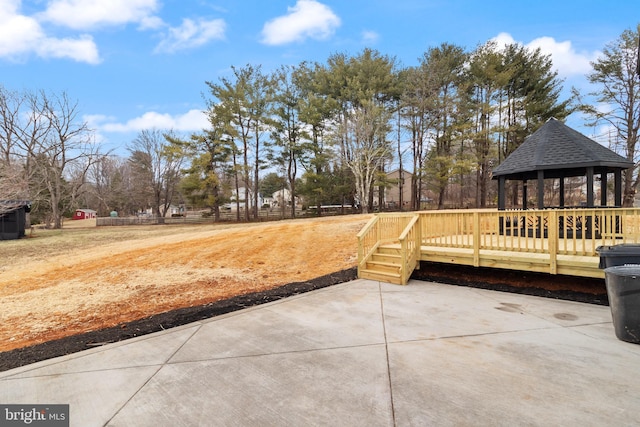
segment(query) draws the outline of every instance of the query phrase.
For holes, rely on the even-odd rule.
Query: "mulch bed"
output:
[[[357,278],[357,272],[356,268],[351,268],[303,282],[296,282],[288,284],[266,291],[241,295],[199,306],[178,309],[104,329],[63,338],[23,348],[16,349],[0,353],[0,372],[44,360],[77,352],[91,348],[140,336],[214,317],[264,303],[350,281]]]
[[[417,280],[429,281],[501,291],[601,305],[608,305],[605,279],[557,275],[522,271],[472,267],[452,264],[445,264],[421,262],[419,270],[415,270],[411,278]]]
[[[304,282],[291,283],[268,291],[235,296],[231,298],[199,306],[178,309],[134,321],[128,322],[109,328],[68,337],[36,345],[0,353],[0,372],[44,360],[77,352],[91,348],[136,337],[228,313],[246,308],[356,279],[357,271],[354,267]],[[608,304],[604,280],[571,277],[513,271],[428,263],[422,262],[421,269],[414,272],[411,279],[437,282],[517,293],[603,305]]]

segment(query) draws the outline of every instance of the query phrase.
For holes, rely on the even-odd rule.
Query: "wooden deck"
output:
[[[584,277],[604,278],[604,273],[599,267],[597,247],[640,242],[640,209],[630,208],[604,208],[600,209],[561,209],[514,211],[472,210],[428,211],[377,215],[359,232],[358,277],[400,284],[406,284],[413,270],[419,266],[419,261],[427,261],[475,266],[528,271]]]

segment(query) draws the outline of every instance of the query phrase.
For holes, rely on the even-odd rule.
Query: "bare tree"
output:
[[[9,91],[0,85],[0,154],[3,160],[6,164],[10,164],[15,153],[15,148],[19,133],[21,107],[24,101],[24,96],[16,92]]]
[[[596,122],[603,120],[615,129],[619,138],[622,142],[624,154],[627,159],[634,162],[635,166],[624,173],[623,207],[633,206],[637,189],[640,182],[640,158],[637,145],[640,138],[640,80],[637,72],[640,65],[640,59],[638,55],[640,31],[640,25],[637,30],[625,30],[618,39],[609,44],[604,48],[603,53],[596,61],[592,62],[593,71],[587,76],[591,83],[598,85],[599,89],[594,94],[600,104],[598,109],[592,106],[583,106],[584,110],[592,116]]]
[[[155,215],[163,217],[167,214],[174,199],[178,192],[179,178],[184,156],[179,152],[167,141],[167,137],[172,132],[163,132],[157,129],[150,130],[142,130],[134,140],[129,148],[132,155],[130,161],[132,168],[132,173],[138,183],[138,192],[141,197],[150,197],[150,203]]]
[[[377,172],[391,154],[392,146],[386,139],[389,119],[389,113],[384,107],[371,104],[366,107],[355,111],[351,114],[349,119],[344,121],[341,127],[341,135],[345,156],[345,163],[355,177],[356,192],[364,213],[368,213],[368,205],[367,200]]]
[[[0,88],[0,153],[2,157],[2,187],[13,188],[11,191],[31,200],[46,212],[46,221],[59,229],[62,225],[62,217],[64,212],[71,209],[74,201],[83,189],[87,168],[99,157],[97,148],[92,139],[92,132],[81,119],[77,103],[70,100],[66,93],[50,94],[44,91],[19,93]]]
[[[21,133],[21,123],[20,118],[21,108],[25,100],[25,96],[16,92],[10,91],[0,85],[0,199],[5,201],[27,199],[29,195],[24,163],[24,157],[18,157],[18,140]],[[11,203],[0,204],[0,214],[13,208]]]
[[[26,181],[24,180],[23,169],[18,163],[10,163],[4,160],[0,160],[0,201],[16,201],[28,199],[28,195]],[[12,209],[14,205],[11,203],[0,203],[0,215]]]
[[[133,205],[129,203],[132,186],[131,172],[131,168],[128,162],[123,158],[116,156],[103,156],[96,162],[92,166],[88,172],[87,178],[90,189],[85,199],[93,202],[84,204],[96,206],[96,211],[106,214],[114,210],[119,211],[130,211],[134,210]]]
[[[97,147],[93,141],[92,134],[86,123],[81,121],[79,116],[78,103],[70,100],[65,92],[60,95],[49,95],[40,91],[41,109],[39,113],[48,123],[48,132],[43,138],[36,140],[32,154],[36,164],[38,175],[42,180],[43,187],[47,192],[46,197],[50,211],[51,219],[54,228],[61,228],[64,210],[72,205],[85,183],[85,179],[88,169],[99,157]]]

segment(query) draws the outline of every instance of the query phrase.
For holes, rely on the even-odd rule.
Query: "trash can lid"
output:
[[[640,244],[618,244],[620,245],[606,246],[600,246],[595,249],[601,256],[604,252],[606,256],[607,255],[613,253],[616,255],[640,255]]]
[[[640,264],[627,264],[625,265],[615,266],[609,267],[604,269],[605,274],[613,274],[619,276],[640,276]]]

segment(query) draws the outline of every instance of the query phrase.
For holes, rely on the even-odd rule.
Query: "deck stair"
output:
[[[397,244],[386,244],[377,247],[375,251],[365,265],[365,268],[361,269],[359,277],[367,279],[387,282],[397,284],[402,284],[401,268],[403,260],[402,261],[400,246]]]

